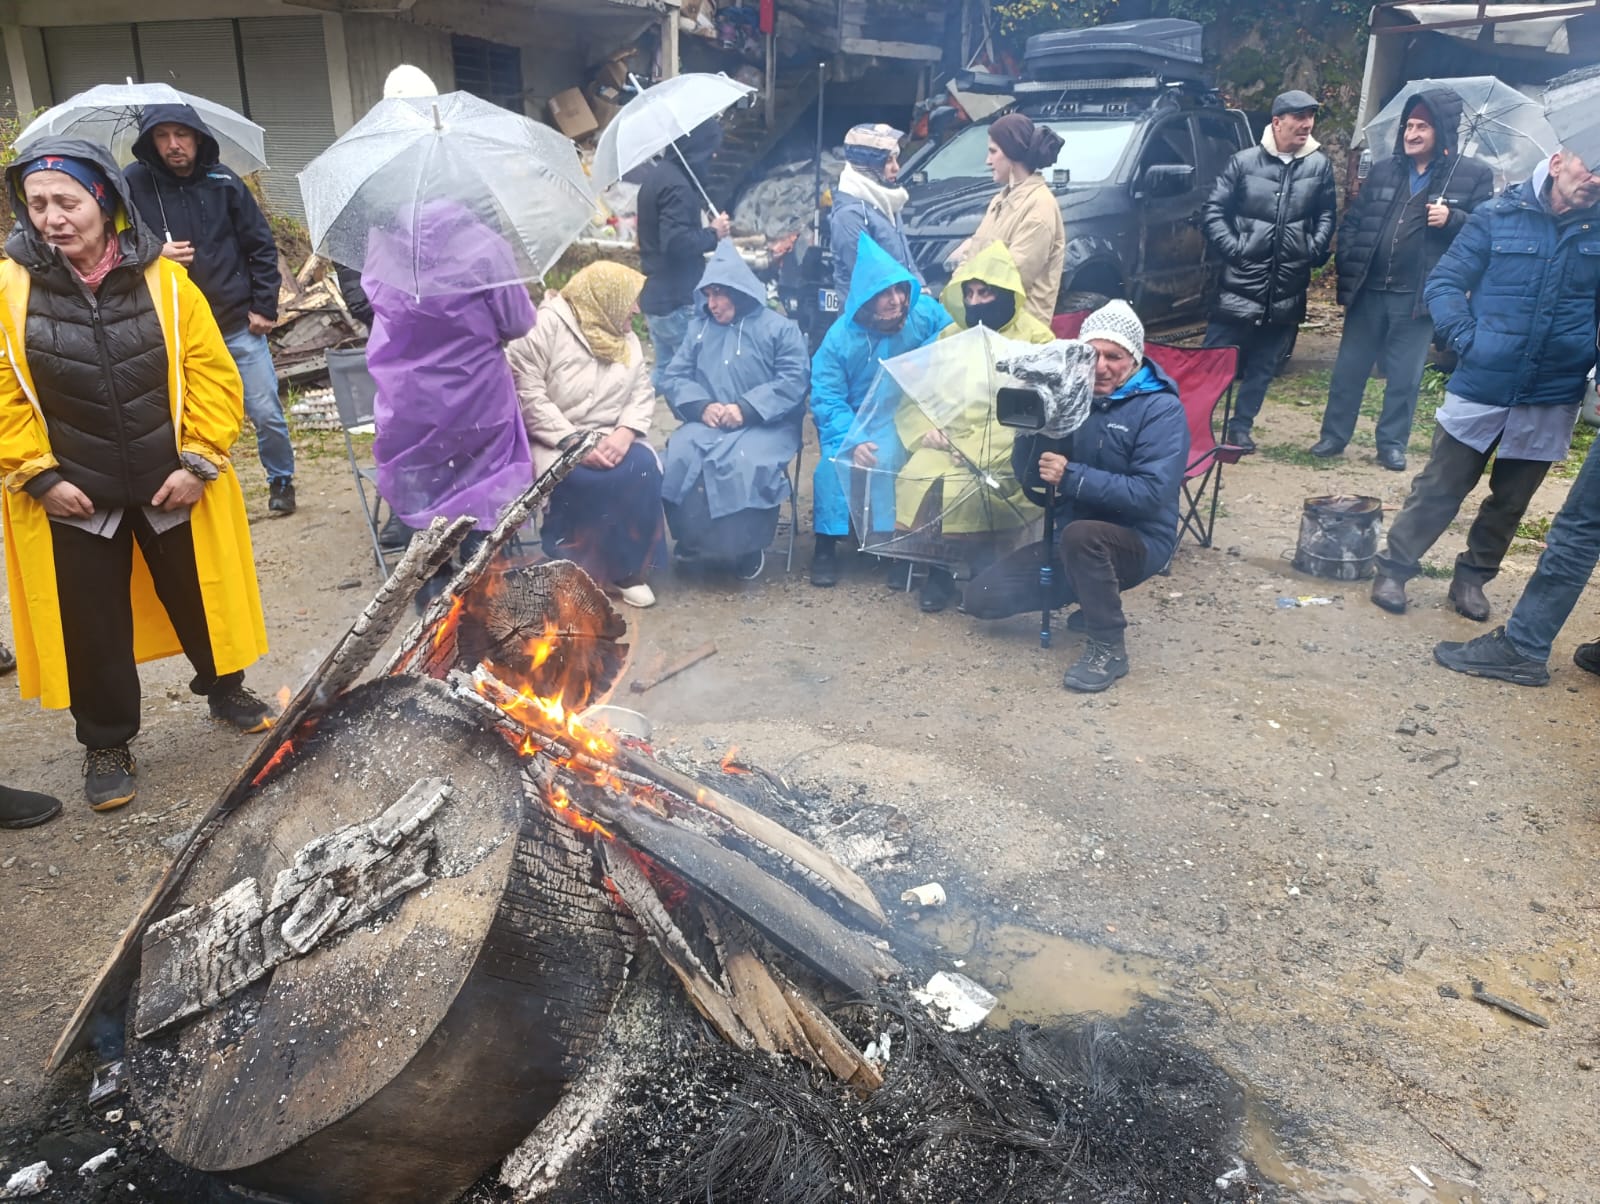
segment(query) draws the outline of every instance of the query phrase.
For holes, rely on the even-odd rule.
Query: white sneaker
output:
[[[649,585],[643,583],[619,589],[618,594],[621,600],[628,605],[638,608],[647,608],[655,605],[657,599]]]

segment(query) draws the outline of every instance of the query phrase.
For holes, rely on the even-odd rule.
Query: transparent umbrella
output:
[[[145,106],[181,103],[192,107],[218,141],[221,161],[244,176],[267,168],[262,127],[227,107],[161,83],[129,84],[99,84],[39,114],[14,141],[17,154],[25,158],[29,147],[44,136],[71,136],[107,146],[120,163],[130,162]]]
[[[1551,80],[1546,89],[1544,100],[1548,120],[1564,147],[1576,155],[1593,171],[1600,171],[1600,67],[1589,67],[1570,72]]]
[[[331,261],[357,268],[414,297],[447,295],[541,278],[591,219],[596,204],[573,143],[553,129],[462,91],[434,97],[383,100],[298,175],[313,247]],[[441,230],[470,226],[493,235],[494,254],[459,257],[451,251],[459,244],[429,236]]]
[[[1395,146],[1407,100],[1420,91],[1439,89],[1454,92],[1463,105],[1457,144],[1461,157],[1474,157],[1488,164],[1502,182],[1525,180],[1539,162],[1555,151],[1560,142],[1546,117],[1542,103],[1492,76],[1416,80],[1406,84],[1364,129],[1366,142],[1374,155],[1389,155]]]
[[[1020,534],[1041,512],[1026,499],[1011,465],[1011,450],[1015,433],[998,422],[996,401],[1002,387],[1026,384],[1026,377],[1007,374],[1001,363],[1030,363],[1053,348],[1082,349],[1081,343],[1055,343],[1043,346],[1011,340],[979,326],[884,361],[872,389],[834,461],[863,549],[880,555],[951,567],[970,559],[975,542]],[[1072,363],[1061,369],[1075,382],[1081,402],[1078,424],[1087,413],[1092,387],[1093,352],[1070,356]]]
[[[629,78],[639,93],[622,108],[603,131],[598,142],[592,168],[596,189],[604,190],[629,171],[652,158],[710,118],[715,117],[754,93],[755,89],[721,74],[689,73],[670,78],[645,90],[634,77]],[[716,208],[701,186],[702,197],[710,210]]]

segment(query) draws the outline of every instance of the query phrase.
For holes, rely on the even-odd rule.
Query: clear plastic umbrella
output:
[[[48,136],[71,136],[107,146],[120,163],[130,162],[145,106],[180,103],[191,106],[218,141],[221,161],[238,173],[246,175],[267,169],[263,128],[242,115],[222,105],[159,83],[99,84],[43,112],[26,127],[14,142],[18,157],[26,157],[30,145]]]
[[[327,259],[357,268],[415,297],[446,295],[541,278],[592,218],[596,204],[573,143],[555,130],[461,91],[428,98],[383,100],[298,175],[313,247]],[[455,259],[428,232],[468,223],[498,236],[505,254]]]
[[[1418,92],[1431,89],[1451,90],[1461,100],[1463,108],[1457,143],[1461,156],[1484,160],[1504,183],[1526,179],[1537,165],[1557,149],[1560,141],[1546,118],[1543,103],[1492,76],[1416,80],[1406,84],[1364,129],[1366,143],[1375,156],[1392,153],[1400,128],[1406,101]]]
[[[1593,171],[1600,171],[1600,67],[1589,67],[1570,72],[1551,80],[1547,86],[1544,99],[1548,120],[1564,147],[1576,155]]]
[[[695,129],[698,125],[746,99],[755,89],[721,74],[689,73],[671,78],[644,90],[635,78],[629,78],[639,93],[621,109],[603,131],[598,142],[592,168],[596,188],[603,190]],[[701,186],[701,194],[709,209],[716,209]]]
[[[1014,376],[1001,369],[1001,362],[1029,363],[1052,348],[1081,349],[1077,343],[1038,345],[1013,341],[979,326],[882,362],[876,381],[833,463],[846,495],[863,550],[890,557],[954,567],[970,558],[974,540],[1016,535],[1041,514],[1026,498],[1010,464],[1014,432],[998,422],[995,404],[1001,387],[1028,384],[1026,375]],[[1081,400],[1077,423],[1086,415],[1092,390],[1093,352],[1073,355],[1061,372],[1071,379]]]

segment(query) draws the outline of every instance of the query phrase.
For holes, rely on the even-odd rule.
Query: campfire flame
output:
[[[740,750],[738,745],[731,745],[720,762],[720,767],[723,773],[733,775],[749,775],[752,771],[738,762],[737,758]]]

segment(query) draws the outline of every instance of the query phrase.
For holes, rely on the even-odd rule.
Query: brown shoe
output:
[[[1405,614],[1407,606],[1405,583],[1395,578],[1379,575],[1374,580],[1370,596],[1373,603],[1386,611],[1397,614]]]
[[[1491,609],[1490,604],[1480,584],[1457,576],[1453,579],[1448,592],[1448,598],[1458,613],[1469,619],[1480,622],[1486,621],[1490,617]]]

